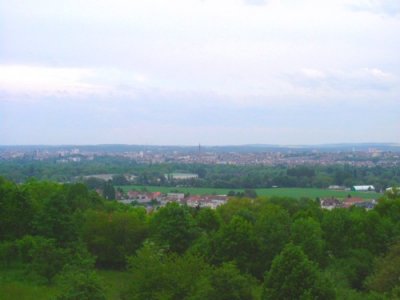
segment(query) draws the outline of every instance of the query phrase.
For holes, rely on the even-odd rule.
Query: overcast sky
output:
[[[312,144],[350,142],[400,142],[400,1],[396,0],[152,0],[70,0],[66,1],[44,0],[0,0],[0,144],[103,144],[107,143],[188,145],[255,144]]]

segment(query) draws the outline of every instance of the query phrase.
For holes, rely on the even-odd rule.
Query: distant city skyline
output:
[[[253,144],[306,145],[373,142],[400,143],[400,2],[393,0],[342,0],[328,1],[306,0],[148,0],[144,1],[110,0],[67,1],[62,3],[48,0],[0,1],[0,145],[79,145],[104,144],[181,145],[238,145]]]

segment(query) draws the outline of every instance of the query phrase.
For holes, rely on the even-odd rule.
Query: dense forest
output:
[[[56,299],[107,299],[107,283],[98,274],[104,270],[121,271],[128,279],[116,289],[114,299],[302,299],[400,299],[400,195],[395,191],[382,197],[375,209],[368,211],[360,208],[321,210],[316,200],[283,198],[233,198],[226,204],[216,209],[195,209],[171,203],[152,213],[147,213],[145,209],[105,200],[82,184],[62,184],[46,181],[30,180],[20,185],[0,177],[0,299],[13,299],[18,291],[10,291],[10,285],[24,282],[51,289]]]
[[[189,164],[166,163],[162,164],[138,164],[133,160],[117,157],[97,157],[92,161],[85,161],[62,164],[58,163],[54,160],[37,161],[29,159],[17,159],[0,162],[0,175],[16,182],[24,182],[30,178],[36,178],[42,180],[48,180],[60,182],[75,182],[81,180],[83,176],[97,174],[115,174],[114,185],[121,185],[127,184],[173,186],[180,185],[195,187],[234,188],[266,188],[275,186],[284,187],[306,187],[325,188],[331,185],[347,186],[368,184],[374,186],[378,192],[388,187],[397,186],[400,182],[400,170],[397,166],[389,167],[358,167],[350,165],[334,165],[326,166],[320,165],[314,166],[302,165],[290,167],[286,166],[249,166]],[[186,180],[170,180],[164,175],[174,172],[185,172],[198,174],[199,178]],[[131,174],[136,176],[135,182],[128,182],[124,179],[123,174]]]

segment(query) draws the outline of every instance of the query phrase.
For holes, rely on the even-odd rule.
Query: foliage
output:
[[[22,237],[24,235],[32,232],[32,224],[36,209],[35,205],[32,200],[25,191],[14,184],[0,177],[0,240],[7,239],[13,239]]]
[[[260,277],[270,266],[274,258],[283,248],[285,244],[289,241],[290,235],[291,220],[287,211],[279,206],[269,204],[263,208],[255,225],[255,233],[258,238],[258,242],[261,255],[257,263],[259,267],[256,277]]]
[[[326,259],[324,255],[324,247],[325,247],[321,228],[319,223],[313,219],[309,217],[304,219],[298,219],[294,221],[291,227],[291,241],[296,245],[300,246],[309,259],[318,263],[322,265]]]
[[[180,256],[174,253],[166,253],[154,243],[148,242],[139,250],[135,256],[129,258],[129,268],[132,275],[131,279],[131,283],[127,291],[123,292],[123,299],[177,299],[175,300],[185,299],[191,294],[195,283],[199,277],[208,267],[201,258],[195,256],[189,255]]]
[[[299,247],[292,244],[288,244],[279,255],[275,257],[270,270],[265,275],[263,299],[322,299],[326,300],[331,299],[335,299],[335,295],[331,283],[322,277],[315,264],[307,258]]]
[[[211,256],[216,264],[220,264],[224,262],[234,262],[242,272],[254,272],[255,264],[254,258],[257,257],[258,252],[257,243],[252,224],[239,216],[234,216],[229,223],[221,227],[219,231],[216,234],[212,242],[213,243]]]
[[[69,268],[62,273],[59,278],[60,292],[56,299],[59,300],[106,300],[104,285],[99,278],[95,271],[89,270],[84,270]]]
[[[132,275],[129,288],[123,294],[123,299],[174,299],[178,300],[189,299],[187,300],[214,299],[253,299],[252,290],[256,282],[248,276],[241,274],[234,264],[224,264],[220,267],[214,268],[209,265],[200,257],[189,254],[179,256],[173,252],[169,254],[165,252],[152,243],[145,243],[143,247],[138,251],[136,256],[129,258],[129,267]]]
[[[194,300],[200,300],[204,299],[213,300],[250,300],[255,299],[253,292],[253,288],[256,283],[251,277],[242,274],[236,266],[232,263],[226,263],[219,267],[211,269],[200,278],[196,284],[196,288],[193,295],[192,295],[187,299]]]
[[[160,245],[166,248],[170,251],[182,254],[190,245],[196,236],[195,222],[187,207],[183,207],[176,203],[170,203],[161,208],[157,213],[153,215],[150,221],[151,238]]]
[[[367,283],[367,287],[373,291],[390,293],[394,289],[400,287],[399,277],[400,279],[400,242],[398,242],[391,246],[388,253],[383,257],[377,259],[374,265],[374,273],[368,278]]]
[[[331,282],[334,282],[338,299],[395,299],[400,297],[399,271],[400,201],[395,194],[386,194],[370,212],[360,208],[322,210],[314,199],[280,197],[234,198],[216,210],[199,208],[194,209],[174,202],[148,214],[145,209],[105,200],[82,184],[61,184],[33,180],[18,185],[0,177],[0,293],[6,291],[24,300],[28,290],[39,299],[48,299],[43,286],[49,289],[48,295],[58,295],[59,299],[90,299],[119,298],[118,293],[125,299],[260,299],[262,289],[264,299],[333,299]],[[109,289],[108,285],[97,277],[96,267],[109,274],[106,281],[113,284],[113,291],[105,293],[103,288]],[[117,273],[111,269],[127,267],[130,271]],[[203,179],[213,172],[207,169]],[[25,292],[17,293],[16,286]],[[31,290],[36,285],[39,292]],[[148,180],[153,176],[149,170]]]
[[[69,254],[67,249],[60,248],[56,246],[55,240],[42,238],[43,239],[38,239],[29,252],[30,260],[28,267],[30,271],[40,276],[45,278],[48,282],[52,281],[56,274],[60,272],[69,259],[68,254]]]
[[[216,211],[210,208],[204,208],[199,211],[195,217],[195,219],[197,226],[203,230],[208,233],[214,232],[218,230],[221,224],[221,221],[219,216],[216,212]]]
[[[86,212],[82,229],[82,237],[88,248],[91,253],[96,256],[98,265],[104,267],[120,268],[125,266],[126,256],[131,255],[139,248],[148,234],[148,228],[145,216],[141,210],[137,209],[132,209],[128,211],[116,211],[112,212],[96,211],[91,210]]]

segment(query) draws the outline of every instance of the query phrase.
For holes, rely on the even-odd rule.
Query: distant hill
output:
[[[400,144],[390,143],[341,143],[337,144],[302,145],[284,145],[262,144],[234,145],[212,146],[190,146],[168,145],[139,145],[117,144],[83,145],[6,145],[0,146],[0,151],[25,151],[25,152],[41,150],[53,151],[70,150],[77,148],[81,151],[98,152],[112,152],[116,153],[120,152],[143,151],[166,152],[178,151],[182,153],[197,152],[236,152],[240,153],[249,152],[306,152],[310,151],[327,152],[346,152],[359,151],[364,152],[373,150],[382,151],[400,152]]]

